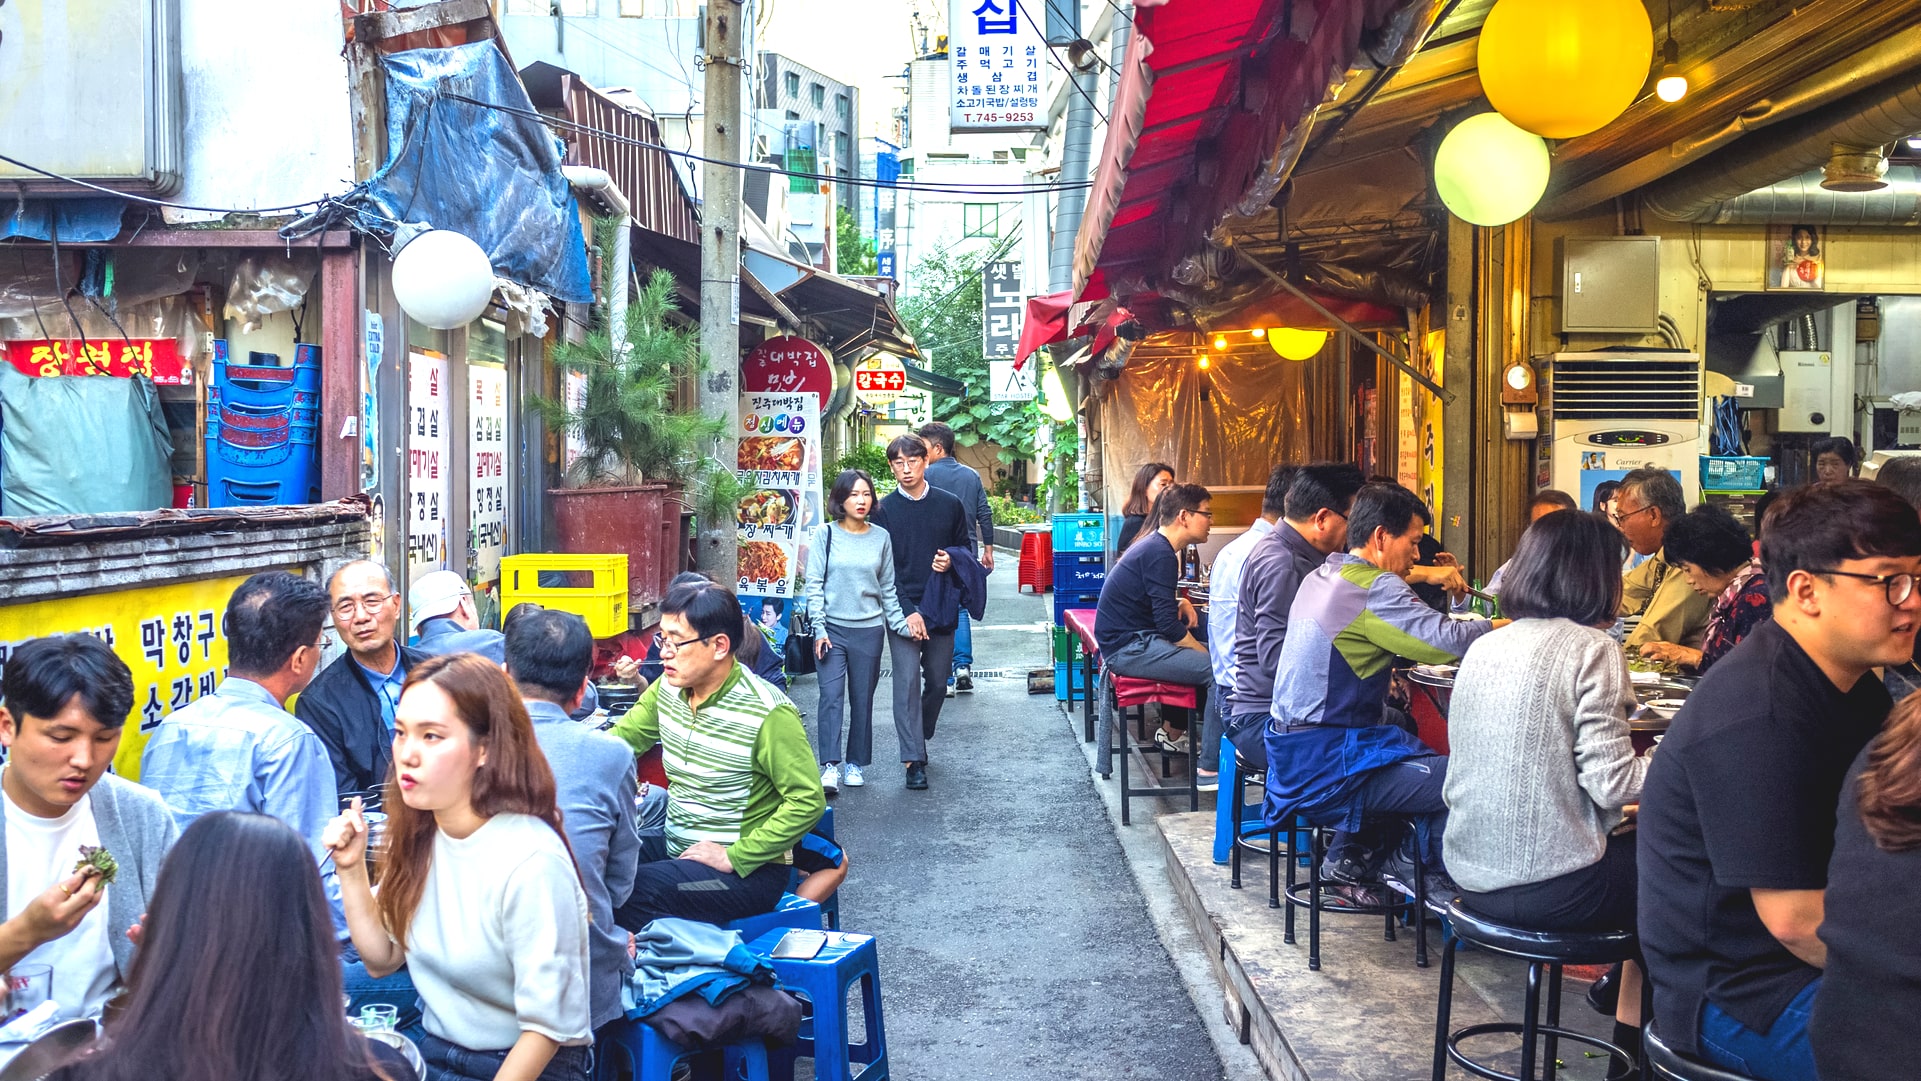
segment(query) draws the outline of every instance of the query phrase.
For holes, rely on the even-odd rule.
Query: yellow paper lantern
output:
[[[1441,199],[1452,213],[1470,223],[1483,226],[1500,226],[1516,220],[1530,212],[1545,192],[1550,172],[1550,156],[1544,140],[1515,126],[1499,113],[1482,113],[1463,121],[1447,134],[1437,152],[1434,165],[1434,182]]]
[[[1487,15],[1477,42],[1479,74],[1486,96],[1498,111],[1522,129],[1547,138],[1566,139],[1595,131],[1622,114],[1645,84],[1653,55],[1652,27],[1642,0],[1498,0]]]
[[[1304,361],[1318,354],[1324,347],[1329,337],[1329,331],[1285,328],[1269,328],[1266,333],[1266,339],[1276,354],[1289,361]]]

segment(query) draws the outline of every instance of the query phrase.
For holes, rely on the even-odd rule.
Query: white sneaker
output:
[[[851,763],[847,763],[842,767],[843,783],[849,787],[860,787],[864,785],[864,777],[860,767]]]
[[[825,793],[832,794],[837,792],[840,779],[840,766],[835,763],[830,763],[823,768],[821,775],[821,784]]]

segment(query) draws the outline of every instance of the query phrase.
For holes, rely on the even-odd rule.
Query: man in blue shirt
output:
[[[472,593],[466,581],[456,572],[442,570],[427,573],[409,589],[410,623],[418,636],[415,648],[425,654],[438,655],[473,651],[498,664],[505,664],[504,635],[499,631],[480,627]]]
[[[1161,527],[1133,542],[1106,576],[1097,604],[1095,635],[1104,663],[1114,674],[1196,687],[1198,703],[1211,693],[1212,673],[1206,644],[1196,632],[1201,620],[1191,603],[1177,595],[1180,550],[1206,541],[1211,527],[1210,493],[1200,485],[1172,484],[1159,497]],[[1171,752],[1186,753],[1190,747],[1187,734],[1164,723],[1155,739]]]
[[[978,530],[980,563],[991,574],[994,565],[992,512],[979,474],[953,457],[955,443],[954,430],[944,423],[934,422],[923,426],[918,432],[928,449],[925,476],[927,483],[958,498],[970,519],[970,537]],[[971,675],[971,620],[963,605],[956,630],[953,660],[953,675],[950,679],[949,692],[974,690]]]

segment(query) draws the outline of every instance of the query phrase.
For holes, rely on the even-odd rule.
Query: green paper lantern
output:
[[[1550,174],[1550,155],[1544,139],[1521,129],[1495,111],[1462,120],[1443,140],[1434,161],[1434,181],[1441,200],[1453,214],[1472,224],[1491,227],[1508,224],[1528,214],[1544,195]]]

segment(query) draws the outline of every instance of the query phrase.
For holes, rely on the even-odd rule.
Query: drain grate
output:
[[[971,677],[976,681],[986,680],[995,681],[1026,680],[1027,669],[985,668],[976,667],[971,669]],[[884,677],[891,677],[892,673],[891,667],[883,666],[879,674]]]

